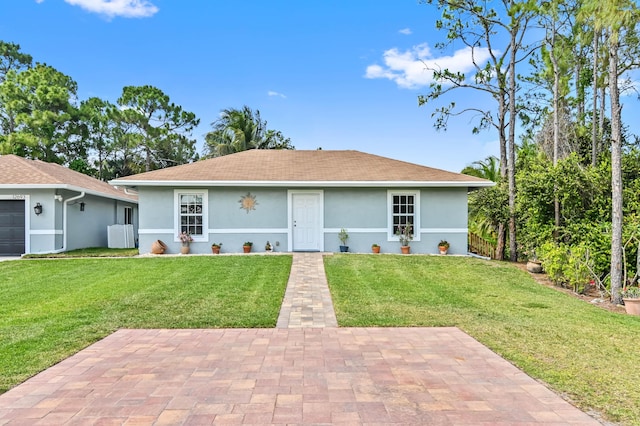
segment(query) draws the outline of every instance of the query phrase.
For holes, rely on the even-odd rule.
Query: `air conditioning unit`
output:
[[[133,225],[129,224],[130,225],[114,225],[108,226],[108,248],[135,248],[135,242]]]

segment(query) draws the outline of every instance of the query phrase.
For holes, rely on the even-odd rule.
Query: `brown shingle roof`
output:
[[[0,156],[0,186],[19,187],[43,187],[68,189],[78,191],[84,191],[101,196],[121,199],[137,203],[137,196],[128,194],[104,182],[54,163],[49,163],[38,160],[30,160],[11,154]]]
[[[435,186],[491,186],[492,182],[479,178],[356,151],[334,151],[316,150],[312,151],[294,150],[250,150],[234,154],[200,161],[195,163],[177,166],[121,178],[111,182],[113,184],[146,185],[176,183],[197,183],[222,184],[226,182],[236,184],[261,182],[266,183],[297,183],[304,184],[317,182],[349,185],[383,183],[401,183],[424,184]]]

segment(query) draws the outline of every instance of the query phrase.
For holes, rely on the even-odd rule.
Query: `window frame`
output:
[[[387,225],[388,241],[399,241],[399,236],[395,235],[393,231],[394,225],[393,220],[394,216],[393,207],[393,200],[394,196],[414,196],[414,210],[413,215],[414,219],[413,226],[413,241],[420,241],[420,209],[421,204],[420,197],[420,190],[407,190],[403,191],[393,190],[387,190],[387,205],[388,209],[387,218]]]
[[[183,189],[174,189],[174,242],[180,242],[178,235],[182,232],[181,217],[182,219],[181,206],[181,195],[194,195],[202,197],[202,212],[200,213],[202,216],[202,235],[191,235],[194,242],[208,242],[209,238],[208,221],[208,190],[196,189]]]
[[[123,212],[123,219],[124,225],[133,225],[133,208],[131,207],[125,206]]]

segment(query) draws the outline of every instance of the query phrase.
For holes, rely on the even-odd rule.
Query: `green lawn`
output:
[[[0,263],[0,393],[120,328],[174,328],[275,327],[289,274],[291,262],[291,256],[184,256],[178,257],[99,259],[21,260]]]
[[[640,318],[606,311],[534,282],[528,274],[509,264],[457,257],[422,256],[334,255],[325,258],[325,267],[339,324],[343,326],[457,326],[532,376],[546,382],[559,393],[566,395],[583,410],[594,410],[604,414],[607,419],[625,424],[640,424]]]
[[[22,257],[26,259],[47,258],[68,258],[101,257],[131,257],[139,255],[139,250],[136,248],[128,249],[130,248],[119,249],[98,247],[96,248],[86,248],[57,253],[37,254],[27,254]]]

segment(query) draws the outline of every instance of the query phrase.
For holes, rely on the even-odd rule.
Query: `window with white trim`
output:
[[[185,232],[192,236],[195,241],[206,241],[208,238],[207,207],[208,199],[207,192],[184,190],[175,190],[176,219],[176,240],[178,234]]]
[[[400,228],[407,226],[411,226],[413,233],[413,237],[414,241],[420,241],[420,236],[419,209],[420,201],[419,192],[412,191],[410,192],[394,192],[388,191],[389,212],[388,217],[388,232],[390,240],[398,240],[396,233]]]

